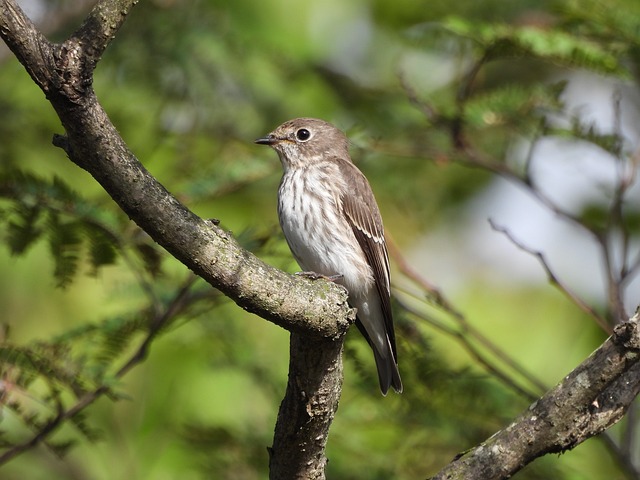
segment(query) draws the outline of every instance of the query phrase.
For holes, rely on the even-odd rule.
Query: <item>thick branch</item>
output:
[[[240,247],[232,236],[215,225],[198,217],[177,201],[144,167],[127,147],[90,88],[92,71],[97,58],[123,21],[131,0],[109,0],[99,3],[74,36],[62,45],[49,44],[39,33],[13,0],[0,0],[0,35],[45,92],[53,105],[66,131],[66,136],[56,136],[55,143],[64,149],[72,161],[90,173],[125,212],[158,243],[195,272],[235,301],[243,308],[259,315],[291,331],[332,338],[340,337],[349,326],[346,293],[342,288],[328,282],[312,282],[286,274],[264,263]]]
[[[295,478],[278,472],[300,472],[300,478],[323,478],[325,461],[324,447],[340,394],[342,367],[340,356],[344,334],[353,319],[345,289],[330,282],[314,282],[289,275],[264,263],[240,247],[232,236],[215,225],[198,217],[181,204],[149,173],[128,148],[98,101],[92,88],[93,70],[101,54],[125,18],[133,0],[106,0],[98,4],[77,32],[60,46],[47,42],[13,0],[0,0],[0,34],[50,100],[66,131],[66,136],[55,136],[54,143],[65,150],[70,159],[93,176],[128,216],[177,259],[235,301],[241,307],[292,331],[289,387],[278,418],[271,460],[277,478]],[[56,421],[42,436],[57,428],[60,422]]]
[[[330,427],[337,409],[342,382],[342,341],[329,342],[325,340],[312,341],[292,333],[290,345],[290,368],[286,395],[280,407],[273,446],[270,450],[270,479],[292,479],[319,480],[325,478],[325,468],[327,460],[324,453]]]
[[[53,64],[52,58],[52,46],[36,28],[16,3],[12,0],[0,0],[0,35],[9,48],[23,65],[34,81],[46,94],[49,90],[50,69]]]
[[[640,389],[640,332],[636,317],[631,321],[618,325],[609,339],[560,383],[532,405],[508,427],[495,434],[485,442],[463,454],[440,471],[433,479],[506,479],[536,458],[548,453],[562,452],[572,448],[589,438],[602,432],[621,419]]]
[[[115,34],[123,24],[129,12],[134,5],[138,3],[138,0],[103,0],[95,5],[79,29],[73,34],[71,38],[85,45],[84,54],[91,72],[93,71],[102,54],[115,36]]]

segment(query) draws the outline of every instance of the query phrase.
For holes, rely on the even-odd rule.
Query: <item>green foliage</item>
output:
[[[600,72],[622,75],[626,73],[626,68],[619,63],[620,55],[624,52],[622,44],[614,51],[599,43],[588,38],[577,36],[558,29],[546,29],[526,26],[522,27],[500,24],[480,24],[459,17],[447,19],[442,26],[454,35],[472,40],[486,61],[507,57],[520,57],[524,56],[544,60],[568,67],[574,68],[578,67]]]
[[[541,113],[557,113],[563,105],[559,97],[563,90],[564,82],[562,82],[559,89],[554,85],[549,86],[535,85],[531,87],[515,84],[509,84],[497,87],[488,91],[482,91],[468,99],[464,107],[464,117],[467,124],[472,128],[496,128],[507,129],[511,134],[515,132],[524,133],[534,133],[540,122]]]
[[[548,134],[571,139],[579,139],[601,148],[612,155],[615,159],[624,157],[623,146],[623,141],[619,134],[613,133],[602,133],[595,125],[586,123],[576,118],[571,118],[571,128],[557,128],[551,127],[546,130]]]
[[[215,471],[222,472],[219,479],[245,479],[250,480],[263,478],[266,451],[262,444],[265,439],[253,432],[248,432],[241,434],[232,429],[219,426],[206,427],[198,424],[185,425],[183,440],[187,447],[194,451],[198,467],[203,471]]]
[[[54,264],[53,276],[60,287],[68,286],[76,273],[82,259],[86,258],[90,273],[95,275],[101,267],[115,264],[125,245],[130,247],[142,260],[148,272],[154,276],[160,273],[160,257],[156,248],[146,239],[138,239],[135,233],[125,240],[116,233],[117,221],[104,214],[101,209],[87,201],[78,194],[63,180],[55,175],[51,180],[16,169],[5,169],[0,175],[0,196],[8,205],[3,214],[5,232],[3,238],[13,255],[24,255],[38,241],[43,239],[47,242]]]
[[[55,260],[55,265],[54,276],[57,280],[59,286],[65,286],[76,272],[79,258],[79,245],[81,241],[79,233],[79,223],[75,222],[61,223],[58,215],[50,213],[45,229],[48,233],[49,239],[49,245],[52,256]]]
[[[0,403],[31,432],[36,432],[58,422],[58,416],[67,411],[74,411],[78,405],[89,405],[105,394],[112,400],[117,400],[125,397],[120,378],[126,370],[122,370],[127,364],[134,365],[146,356],[149,340],[166,331],[180,316],[184,308],[169,307],[174,300],[168,297],[166,302],[121,316],[115,316],[96,323],[87,322],[54,338],[22,346],[12,343],[5,339],[0,346],[0,377],[2,381],[2,393]],[[84,409],[79,409],[68,417],[76,433],[86,440],[92,442],[104,439],[94,420]],[[0,443],[4,450],[10,450],[29,438],[29,432],[0,431]],[[58,455],[63,455],[78,442],[77,435],[62,437],[51,442],[43,438],[49,448]],[[189,308],[193,308],[199,303],[206,303],[211,307],[212,292],[208,287],[205,295],[195,295]],[[171,308],[172,315],[163,311]]]
[[[37,378],[45,379],[50,386],[50,395],[58,395],[55,385],[59,384],[69,388],[77,394],[85,392],[85,381],[76,376],[77,372],[62,368],[60,360],[68,356],[63,348],[44,345],[39,345],[29,349],[4,343],[0,349],[0,359],[4,368],[3,375],[13,375],[16,379],[16,384],[23,388],[28,387]]]
[[[474,147],[488,164],[502,169],[515,140],[560,136],[598,146],[628,165],[619,135],[600,131],[566,111],[563,98],[566,74],[579,69],[629,82],[637,78],[640,57],[637,1],[487,2],[434,2],[426,9],[416,1],[294,3],[283,0],[224,2],[143,2],[136,7],[100,62],[94,84],[98,97],[132,149],[161,182],[202,217],[219,219],[247,248],[285,268],[295,269],[276,226],[275,199],[280,166],[273,153],[256,149],[251,142],[287,118],[305,115],[323,117],[348,131],[354,158],[373,184],[389,231],[398,245],[410,247],[428,229],[462,222],[458,210],[491,183],[491,175],[454,164],[467,159],[458,144]],[[66,457],[52,469],[49,451],[32,451],[2,468],[2,478],[70,478],[80,471],[91,478],[265,478],[268,459],[266,452],[286,380],[287,334],[229,304],[206,284],[184,280],[185,271],[126,218],[106,196],[50,145],[51,134],[60,130],[59,122],[19,65],[6,61],[0,71],[0,104],[6,121],[0,123],[0,237],[10,255],[0,279],[8,295],[3,323],[20,332],[0,341],[0,442],[3,452],[31,438],[38,429],[95,392],[127,402],[98,402],[70,418],[70,428],[45,441],[49,450]],[[400,362],[406,389],[404,395],[379,398],[370,350],[355,331],[347,339],[344,395],[329,440],[330,478],[425,478],[460,452],[505,426],[527,403],[517,393],[491,378],[465,351],[436,336],[430,327],[398,308]],[[569,454],[533,464],[517,478],[614,478],[620,470],[594,442],[582,457]],[[558,308],[532,288],[517,299],[518,311],[497,328],[494,318],[505,300],[493,301],[492,311],[480,313],[477,324],[508,348],[523,340],[506,336],[521,318],[530,329],[535,319],[520,307],[534,297],[545,317],[562,317],[551,334],[555,339],[567,333],[575,314]],[[602,230],[610,218],[606,204],[586,205],[577,217],[595,230]],[[517,298],[507,287],[465,279],[484,298]],[[635,233],[640,230],[637,212],[627,204],[621,226]],[[576,364],[555,353],[553,378],[559,378]],[[66,291],[47,290],[40,279],[50,277]],[[124,376],[120,369],[149,357],[143,365]],[[529,366],[538,358],[534,353],[518,357]],[[394,274],[394,286],[402,291],[401,275]],[[446,273],[456,276],[456,265],[446,265]],[[565,350],[581,356],[575,343]],[[479,299],[464,307],[474,313]],[[438,272],[419,272],[438,278]]]
[[[601,204],[587,204],[582,210],[580,217],[581,221],[583,222],[595,231],[602,232],[604,231],[609,220],[610,212],[606,211]]]
[[[94,272],[100,267],[115,262],[119,241],[101,222],[97,210],[88,208],[88,204],[78,195],[59,177],[47,180],[21,170],[6,170],[0,174],[0,194],[11,206],[5,214],[6,228],[4,238],[12,254],[17,255],[24,255],[32,245],[43,237],[47,240],[55,266],[53,274],[59,286],[67,286],[78,269],[82,244],[85,243],[89,254],[89,263]]]

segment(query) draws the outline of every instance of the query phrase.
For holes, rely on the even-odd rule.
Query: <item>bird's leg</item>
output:
[[[301,272],[296,272],[295,275],[301,276],[307,278],[311,280],[325,279],[331,282],[335,282],[343,278],[343,274],[336,274],[328,276],[320,274],[310,271],[303,271]]]

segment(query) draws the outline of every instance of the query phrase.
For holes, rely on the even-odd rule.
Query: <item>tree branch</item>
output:
[[[80,27],[72,36],[70,40],[72,39],[85,46],[83,53],[90,71],[93,72],[103,52],[114,38],[116,33],[124,23],[128,14],[138,0],[103,0],[96,4]]]
[[[264,263],[249,252],[242,249],[232,235],[193,214],[164,188],[133,155],[99,103],[92,87],[94,69],[100,56],[123,22],[134,0],[106,0],[99,2],[79,29],[61,45],[48,43],[13,0],[0,0],[0,35],[44,92],[59,116],[67,135],[54,137],[54,144],[64,149],[71,161],[91,174],[126,214],[171,254],[242,307],[292,332],[290,382],[276,428],[272,461],[277,467],[295,458],[314,458],[317,462],[318,478],[322,478],[325,462],[323,455],[327,432],[337,406],[341,384],[339,380],[342,370],[338,360],[344,335],[353,319],[345,290],[333,283],[296,278]],[[294,455],[289,447],[304,448]],[[320,404],[324,413],[315,413]]]
[[[111,384],[102,384],[80,396],[72,406],[66,409],[59,407],[57,414],[42,424],[32,437],[3,451],[0,455],[0,465],[5,464],[22,453],[42,443],[66,421],[75,417],[101,397],[113,392]],[[143,362],[147,355],[151,344],[165,325],[188,305],[188,295],[196,277],[192,277],[187,280],[163,310],[156,313],[150,320],[147,334],[138,347],[125,363],[113,376],[118,379],[123,377],[136,366]]]
[[[36,28],[16,3],[12,0],[1,0],[0,5],[0,35],[9,48],[23,65],[36,84],[47,94],[49,87],[49,70],[52,64],[52,46]]]
[[[87,74],[87,66],[92,67],[97,53],[106,46],[106,38],[102,34],[95,43],[86,32],[98,22],[117,26],[122,23],[123,10],[111,9],[103,6],[129,5],[134,2],[100,2],[76,34],[86,38],[79,42],[80,51],[71,51],[51,44],[43,38],[13,0],[0,0],[0,34],[29,72],[38,78],[41,86],[59,85],[60,90],[46,92],[66,130],[66,136],[56,136],[55,144],[63,147],[71,160],[92,175],[127,214],[157,242],[196,273],[235,301],[241,307],[291,331],[329,338],[339,338],[349,327],[349,310],[344,289],[329,282],[314,282],[287,274],[266,264],[240,247],[232,236],[215,225],[196,216],[167,191],[144,167],[127,147],[90,88],[74,89],[74,85],[83,84],[82,77]],[[57,60],[51,66],[41,53],[46,50],[55,51]],[[115,35],[115,30],[105,27],[95,29]]]
[[[600,433],[621,419],[640,389],[640,332],[637,313],[632,320],[618,325],[609,339],[561,382],[532,405],[509,426],[493,435],[483,443],[459,456],[436,475],[432,480],[457,479],[506,479],[535,459],[548,453],[558,453],[571,449],[587,439]]]
[[[320,480],[325,478],[324,471],[327,461],[324,452],[330,427],[337,409],[342,382],[342,356],[343,342],[328,342],[324,340],[314,340],[309,345],[309,340],[296,334],[292,334],[290,345],[290,366],[287,392],[279,410],[273,446],[270,450],[270,479],[291,479]]]

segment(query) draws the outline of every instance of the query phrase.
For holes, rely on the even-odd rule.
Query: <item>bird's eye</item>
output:
[[[302,128],[296,131],[296,138],[301,141],[307,141],[311,136],[311,135],[310,131],[304,128]]]

